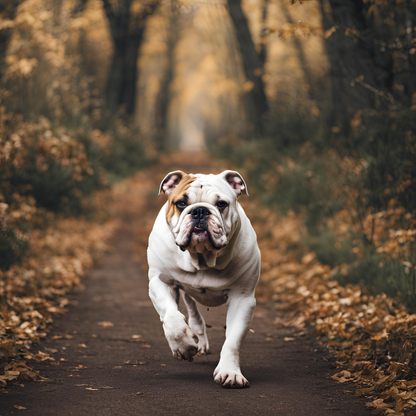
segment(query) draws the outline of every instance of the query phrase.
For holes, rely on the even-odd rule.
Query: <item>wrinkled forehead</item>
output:
[[[190,185],[186,193],[187,193],[190,203],[203,202],[210,202],[217,199],[221,197],[227,197],[228,200],[234,197],[234,193],[231,188],[225,180],[213,174],[195,174],[192,175],[195,179]]]

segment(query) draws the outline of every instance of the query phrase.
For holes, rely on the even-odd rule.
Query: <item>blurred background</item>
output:
[[[226,159],[249,177],[250,193],[261,205],[300,225],[302,241],[343,284],[363,281],[375,289],[399,297],[407,306],[416,306],[415,245],[416,171],[416,72],[416,0],[319,0],[315,1],[277,0],[155,0],[1,0],[0,11],[0,263],[3,276],[23,276],[16,271],[37,247],[62,247],[64,239],[53,240],[55,233],[43,231],[57,218],[77,218],[98,222],[100,210],[107,202],[97,194],[171,152],[208,152],[212,157]],[[279,232],[270,223],[270,233]]]

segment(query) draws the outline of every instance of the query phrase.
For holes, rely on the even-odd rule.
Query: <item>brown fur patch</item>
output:
[[[169,195],[168,200],[168,205],[166,213],[166,220],[169,225],[170,221],[174,215],[180,215],[180,212],[176,205],[177,202],[182,199],[186,193],[186,192],[192,183],[197,178],[188,174],[184,174],[178,185],[176,187]]]

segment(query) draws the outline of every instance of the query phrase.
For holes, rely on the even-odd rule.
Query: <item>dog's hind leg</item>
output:
[[[206,325],[203,317],[200,313],[198,309],[195,301],[188,295],[182,291],[182,297],[186,306],[188,313],[188,324],[192,331],[197,335],[199,340],[198,345],[198,354],[203,355],[210,353],[209,348],[209,344],[206,331]]]

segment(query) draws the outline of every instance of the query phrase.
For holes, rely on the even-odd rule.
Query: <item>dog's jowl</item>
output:
[[[179,171],[170,172],[161,183],[159,193],[163,191],[168,200],[159,213],[149,239],[148,255],[149,269],[149,294],[162,323],[165,335],[174,356],[179,360],[192,361],[196,353],[205,354],[209,352],[209,346],[204,319],[197,308],[196,301],[205,306],[227,305],[226,338],[221,350],[220,360],[214,372],[214,380],[225,387],[249,387],[249,382],[240,371],[240,350],[251,323],[256,303],[254,293],[260,274],[260,254],[254,229],[237,199],[244,192],[248,194],[244,178],[237,172],[228,170],[217,175],[189,174]],[[178,308],[180,293],[188,310],[188,322]]]

